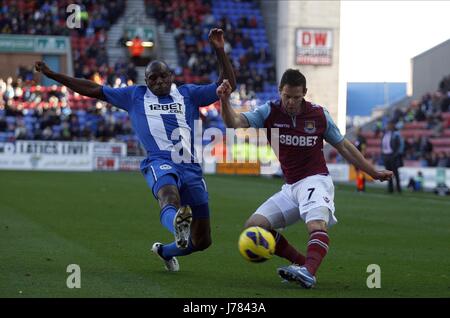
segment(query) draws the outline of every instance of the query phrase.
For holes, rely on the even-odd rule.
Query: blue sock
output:
[[[162,246],[162,256],[166,259],[170,259],[171,257],[188,255],[195,251],[191,240],[189,238],[189,243],[187,248],[185,249],[180,249],[177,247],[175,242],[165,245]]]
[[[175,233],[173,223],[177,210],[177,209],[174,205],[170,204],[168,204],[161,210],[160,215],[160,220],[161,224],[169,230],[173,235],[174,231]]]

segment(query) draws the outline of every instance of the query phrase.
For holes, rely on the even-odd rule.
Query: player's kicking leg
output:
[[[329,239],[327,231],[328,227],[334,225],[337,221],[334,215],[334,187],[330,176],[315,175],[306,178],[292,188],[292,193],[298,206],[309,208],[302,211],[300,216],[306,224],[309,235],[306,256],[304,264],[295,264],[279,268],[278,273],[281,277],[293,282],[299,283],[303,288],[312,288],[316,283],[316,273],[323,259],[326,255],[328,251]]]
[[[252,226],[259,226],[268,230],[273,234],[276,243],[275,250],[275,255],[287,259],[290,263],[303,265],[305,262],[305,257],[293,246],[289,242],[280,232],[275,230],[276,229],[283,228],[300,221],[300,214],[298,208],[295,204],[282,190],[274,195],[263,203],[247,221],[245,225],[246,228]]]
[[[209,221],[209,216],[208,199],[205,184],[200,174],[195,181],[186,182],[188,176],[184,175],[184,185],[179,184],[180,176],[174,166],[169,174],[167,167],[171,165],[167,162],[163,162],[166,167],[161,171],[157,168],[162,165],[162,162],[157,162],[146,175],[146,179],[155,196],[159,202],[161,207],[160,220],[163,226],[167,228],[170,232],[174,234],[175,241],[167,244],[155,243],[152,248],[153,252],[164,261],[165,267],[170,271],[179,271],[179,266],[176,257],[189,255],[194,252],[206,249],[211,243]],[[180,187],[183,191],[179,192]]]
[[[274,236],[276,244],[274,254],[289,261],[293,264],[298,264],[303,265],[305,262],[305,256],[300,253],[295,247],[291,245],[285,237],[279,232],[273,229],[273,227],[269,221],[265,216],[255,213],[248,219],[245,225],[246,228],[253,226],[258,226],[268,230]]]
[[[176,257],[181,256],[185,256],[195,252],[201,251],[209,247],[211,244],[210,227],[209,216],[208,203],[196,206],[194,204],[192,207],[192,222],[190,227],[191,231],[191,235],[188,239],[188,243],[186,248],[182,249],[177,246],[176,242],[169,243],[161,246],[158,252],[159,256],[165,260],[169,260]],[[205,210],[207,214],[208,213],[207,217],[203,217],[201,213]]]
[[[144,175],[148,184],[160,206],[160,223],[171,232],[175,236],[174,248],[177,248],[175,241],[186,247],[186,243],[189,239],[189,227],[191,220],[189,217],[190,211],[190,207],[182,207],[180,203],[181,201],[179,191],[179,178],[178,173],[174,166],[169,162],[163,161],[154,161],[148,168],[144,170]],[[172,244],[164,245],[156,241],[150,250],[157,255],[161,259],[162,259],[167,270],[172,271],[179,271],[179,264],[176,258],[172,255],[167,255],[165,247],[168,246],[172,247]],[[165,166],[165,169],[160,169],[161,166]]]
[[[329,239],[327,231],[327,226],[329,211],[327,207],[319,207],[309,212],[308,211],[309,216],[306,221],[307,228],[310,235],[307,247],[307,253],[305,262],[303,266],[295,264],[288,266],[278,268],[277,273],[283,278],[289,281],[298,283],[305,288],[310,288],[314,287],[316,283],[316,279],[315,275],[323,259],[326,255],[328,251]]]

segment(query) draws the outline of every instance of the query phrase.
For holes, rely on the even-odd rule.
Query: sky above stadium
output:
[[[406,82],[410,81],[411,58],[445,41],[450,39],[450,1],[341,1],[341,59],[343,75],[347,82]]]

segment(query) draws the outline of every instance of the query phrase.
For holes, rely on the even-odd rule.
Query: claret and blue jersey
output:
[[[276,100],[264,104],[253,111],[242,113],[247,119],[250,127],[271,129],[278,129],[279,133],[278,137],[279,147],[277,155],[280,162],[283,173],[287,183],[292,184],[309,176],[320,174],[329,174],[323,153],[323,140],[335,145],[343,141],[344,137],[341,134],[331,118],[327,110],[320,106],[303,100],[303,112],[296,116],[290,116],[281,108],[281,100]],[[268,141],[273,145],[271,138],[271,133],[268,133]]]
[[[141,164],[141,170],[144,174],[155,196],[157,191],[154,186],[159,178],[169,173],[176,175],[180,192],[183,183],[194,181],[203,187],[202,171],[200,165],[196,163],[186,163],[174,164],[171,154],[176,149],[175,145],[182,140],[190,140],[190,153],[193,162],[195,154],[193,149],[194,131],[194,121],[199,119],[199,107],[209,105],[219,100],[216,93],[217,83],[205,85],[188,84],[177,87],[173,84],[169,95],[160,97],[155,95],[144,85],[132,86],[121,88],[114,88],[103,86],[103,91],[107,102],[128,112],[135,132],[147,153],[147,157]],[[177,128],[181,139],[172,140],[172,135]]]

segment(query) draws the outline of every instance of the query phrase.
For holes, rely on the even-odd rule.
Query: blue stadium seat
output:
[[[62,126],[60,125],[53,125],[52,128],[53,132],[58,133],[60,133],[62,129]]]
[[[13,116],[6,116],[6,120],[7,124],[15,124],[16,120],[17,119]]]
[[[24,119],[24,121],[26,125],[28,124],[32,125],[36,120],[36,118],[31,116],[25,116]]]

